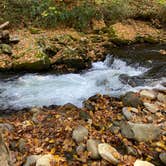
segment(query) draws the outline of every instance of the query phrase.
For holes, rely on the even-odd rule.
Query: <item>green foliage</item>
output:
[[[11,24],[16,25],[22,25],[26,26],[30,25],[40,27],[44,27],[48,28],[51,27],[55,27],[60,24],[71,27],[75,28],[78,30],[83,31],[91,26],[92,19],[98,19],[103,18],[105,22],[109,24],[115,21],[129,18],[150,19],[159,19],[164,22],[166,22],[166,0],[141,0],[137,1],[133,0],[82,0],[74,1],[71,0],[68,2],[52,0],[1,0],[0,5],[1,12],[0,23],[2,23],[8,20]]]

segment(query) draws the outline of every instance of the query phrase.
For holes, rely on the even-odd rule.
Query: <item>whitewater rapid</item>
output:
[[[119,75],[124,74],[131,76],[137,76],[142,74],[149,69],[142,67],[134,67],[128,66],[123,60],[116,59],[111,63],[113,57],[108,56],[104,62],[99,62],[93,63],[92,68],[80,74],[65,74],[61,75],[49,74],[45,75],[39,74],[26,74],[17,78],[13,79],[6,80],[0,81],[0,109],[21,109],[27,107],[37,106],[41,107],[43,106],[58,105],[62,105],[67,103],[71,103],[81,107],[83,101],[92,96],[98,93],[103,94],[114,96],[118,96],[130,90],[134,91],[138,90],[142,88],[154,88],[152,87],[161,88],[161,80],[158,81],[143,87],[136,87],[134,88],[129,85],[123,84],[119,79]]]

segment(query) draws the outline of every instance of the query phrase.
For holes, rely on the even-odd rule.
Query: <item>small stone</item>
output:
[[[139,109],[133,108],[135,107],[130,107],[130,111],[136,113],[140,112],[137,110]]]
[[[131,120],[133,116],[132,114],[128,109],[128,107],[124,107],[122,110],[122,112],[124,116],[126,119],[127,120]]]
[[[148,111],[150,111],[152,113],[156,113],[159,109],[157,104],[145,103],[144,104],[144,105]]]
[[[26,149],[26,145],[25,147],[27,141],[25,139],[21,138],[20,140],[19,138],[18,145],[19,151],[22,153],[24,153]]]
[[[82,142],[87,136],[88,138],[88,131],[85,127],[81,126],[79,126],[75,129],[74,130],[72,134],[72,138],[78,143]]]
[[[120,128],[117,126],[114,125],[110,127],[110,129],[111,133],[116,134],[120,131]]]
[[[151,100],[155,99],[156,97],[156,92],[151,90],[143,90],[140,92],[140,96],[146,98],[150,99]]]
[[[50,166],[55,164],[55,160],[53,155],[49,154],[48,155],[44,155],[40,158],[37,160],[36,165],[37,166]]]
[[[160,154],[159,157],[163,164],[164,163],[166,166],[166,152],[164,152]]]
[[[126,148],[127,154],[135,156],[137,156],[137,152],[135,148],[134,150],[134,148],[130,146],[126,146]]]
[[[86,148],[85,144],[81,143],[78,147],[77,145],[76,151],[78,155],[82,154],[85,150]]]
[[[86,121],[88,121],[89,118],[90,120],[90,115],[86,112],[82,110],[80,110],[79,115],[80,118]]]
[[[136,160],[134,164],[134,166],[155,166],[155,165],[149,162],[140,160]]]
[[[98,150],[98,146],[99,142],[98,140],[89,139],[87,142],[87,149],[90,154],[90,157],[93,159],[99,159],[100,157]]]
[[[160,92],[157,96],[157,99],[161,102],[166,104],[166,95],[165,95],[161,93]]]
[[[11,45],[12,44],[16,44],[20,42],[20,41],[19,37],[11,37],[10,40]]]
[[[114,147],[113,149],[113,147],[106,143],[102,143],[98,145],[98,151],[101,157],[111,163],[116,165],[117,164],[120,162],[120,157],[121,157],[120,155]]]
[[[40,156],[42,155],[30,155],[32,156],[28,156],[26,160],[26,163],[23,165],[26,166],[36,165],[37,160],[42,157]]]

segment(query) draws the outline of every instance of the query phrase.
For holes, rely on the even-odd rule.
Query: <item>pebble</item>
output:
[[[28,166],[35,165],[38,159],[41,158],[41,155],[31,155],[27,157],[26,162],[24,165],[24,166]]]
[[[132,114],[128,109],[128,107],[124,107],[122,110],[122,112],[123,116],[127,119],[125,120],[131,120],[133,116]]]
[[[136,160],[134,164],[134,166],[155,166],[155,165],[149,162],[140,160]]]
[[[74,129],[72,134],[72,138],[78,143],[82,142],[87,136],[88,138],[88,129],[87,129],[83,126],[78,126],[78,127]]]
[[[121,157],[120,155],[115,148],[114,148],[110,145],[106,143],[102,143],[98,145],[98,151],[101,157],[111,163],[116,165],[117,164],[120,162],[120,157]]]
[[[163,164],[164,163],[166,166],[166,152],[162,152],[164,153],[160,153],[159,157]]]
[[[93,159],[99,159],[100,157],[98,150],[98,146],[99,142],[98,140],[90,139],[87,141],[87,149],[90,154],[90,157]]]

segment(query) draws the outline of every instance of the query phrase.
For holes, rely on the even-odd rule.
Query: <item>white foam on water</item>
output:
[[[120,82],[118,78],[120,74],[127,74],[130,76],[136,76],[143,73],[148,70],[142,67],[136,68],[129,66],[127,66],[125,62],[121,60],[115,59],[110,67],[108,64],[108,60],[109,62],[111,57],[109,57],[103,62],[97,62],[93,64],[92,68],[84,73],[80,74],[72,74],[56,75],[50,74],[46,75],[34,74],[27,74],[18,78],[14,80],[4,82],[0,82],[0,91],[1,89],[0,98],[0,108],[5,109],[9,108],[18,109],[34,106],[62,105],[67,103],[71,103],[81,107],[83,101],[88,98],[98,93],[110,95],[115,96],[125,93],[127,91],[131,90],[135,91],[144,87],[139,87],[133,88]],[[157,83],[151,87],[160,85]],[[150,86],[147,87],[150,88]]]

